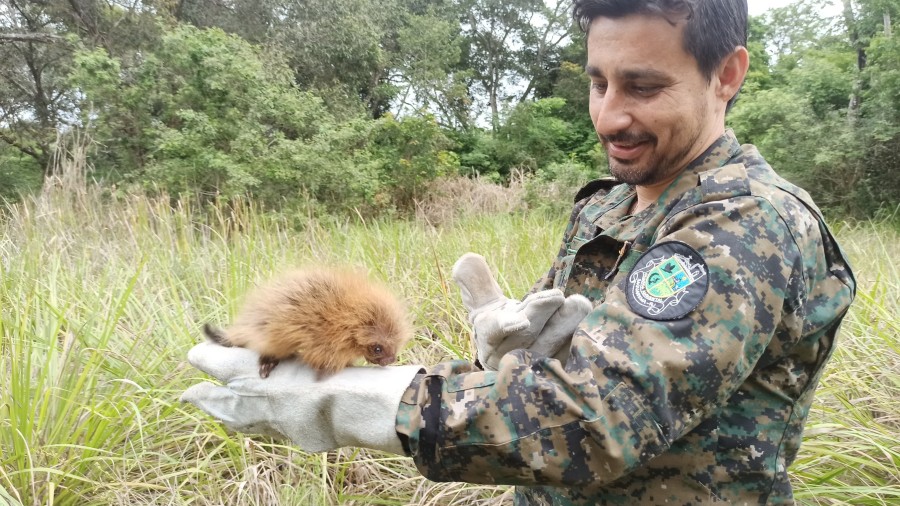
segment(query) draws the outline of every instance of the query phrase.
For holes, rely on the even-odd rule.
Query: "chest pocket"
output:
[[[601,235],[589,241],[573,242],[578,247],[569,249],[554,280],[554,287],[562,290],[566,296],[577,294],[585,296],[596,305],[603,302],[610,280],[606,279],[608,274],[614,269],[623,243],[609,237]]]

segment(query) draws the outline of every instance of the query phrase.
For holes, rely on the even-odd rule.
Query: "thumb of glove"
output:
[[[527,329],[530,323],[526,315],[522,312],[505,310],[501,307],[493,311],[472,312],[471,317],[476,339],[480,344],[495,348],[511,334]]]
[[[462,300],[466,309],[471,312],[505,298],[502,291],[493,276],[483,256],[470,252],[461,256],[454,265],[451,272],[451,277],[460,287]]]

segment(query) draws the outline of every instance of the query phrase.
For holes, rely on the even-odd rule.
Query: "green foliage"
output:
[[[763,37],[776,54],[767,71],[751,68],[744,94],[727,120],[742,141],[755,144],[774,168],[812,193],[819,205],[846,213],[871,216],[881,212],[891,212],[900,200],[900,156],[896,155],[900,140],[900,101],[896,90],[900,87],[897,71],[900,58],[896,40],[879,34],[881,28],[873,20],[882,21],[884,12],[890,13],[899,5],[893,0],[855,3],[857,8],[837,20],[823,17],[816,2],[802,0],[772,12],[764,19],[751,22],[751,49],[755,38]]]
[[[768,27],[762,19],[757,17],[751,17],[749,20],[748,33],[748,42],[747,47],[750,57],[750,66],[742,89],[751,91],[770,87],[771,83],[770,58],[766,49],[766,45],[769,39],[768,32]]]
[[[125,168],[124,179],[158,187],[177,194],[194,191],[231,196],[283,182],[287,173],[302,168],[288,165],[286,155],[316,136],[329,121],[321,100],[292,86],[289,68],[271,55],[264,55],[242,40],[217,29],[201,30],[190,27],[181,27],[163,37],[160,47],[134,68],[122,69],[119,61],[98,50],[78,54],[72,80],[95,108],[86,110],[96,114],[97,136],[107,148],[108,165]]]
[[[378,117],[385,112],[397,89],[388,78],[393,61],[392,47],[398,25],[394,21],[399,14],[399,6],[396,0],[306,0],[285,2],[276,9],[276,19],[270,40],[283,51],[299,85],[322,96],[336,113],[346,113],[362,105],[372,118]]]
[[[501,180],[500,174],[501,170],[494,155],[495,137],[480,129],[472,129],[455,131],[450,133],[456,144],[459,155],[461,172],[468,175],[479,175],[496,182]]]
[[[513,168],[523,169],[530,173],[547,164],[565,160],[575,144],[578,134],[571,123],[560,115],[566,103],[565,98],[553,97],[520,104],[512,110],[504,123],[496,132],[495,155],[501,168],[508,171]]]
[[[525,199],[529,209],[541,210],[549,212],[555,215],[564,215],[571,210],[573,199],[578,190],[591,180],[599,177],[595,170],[577,161],[572,159],[561,162],[555,162],[541,168],[531,177],[527,179]]]
[[[371,140],[373,157],[377,160],[379,179],[382,185],[392,193],[391,201],[397,206],[403,209],[413,209],[417,198],[429,182],[439,177],[458,173],[459,161],[457,155],[447,150],[450,146],[450,141],[442,132],[432,116],[411,117],[399,122],[390,114],[379,119],[373,130]]]
[[[219,29],[200,29],[183,26],[164,36],[158,49],[133,68],[123,69],[121,63],[101,50],[79,53],[71,80],[83,90],[86,100],[102,106],[91,109],[100,143],[106,147],[100,174],[178,195],[198,192],[202,195],[230,197],[252,194],[263,203],[279,207],[284,199],[312,200],[325,210],[366,207],[376,209],[411,208],[414,197],[425,182],[456,169],[456,158],[445,150],[450,146],[432,117],[411,117],[399,122],[389,115],[372,123],[359,118],[337,123],[319,98],[294,86],[289,68],[273,54],[262,54],[261,50]],[[130,171],[116,175],[113,167],[128,167]]]
[[[879,129],[878,134],[879,139],[889,139],[900,133],[900,41],[896,36],[892,38],[877,37],[872,41],[868,51],[868,65],[864,73],[869,85],[864,98],[863,107],[866,116],[878,122]]]
[[[791,69],[787,77],[788,87],[804,97],[815,115],[816,119],[822,119],[832,111],[840,111],[847,108],[853,85],[851,80],[856,62],[856,55],[851,51],[826,51],[812,50],[804,54],[802,64]]]
[[[406,90],[399,96],[400,102],[397,108],[398,115],[418,104],[423,108],[434,111],[444,124],[467,130],[471,122],[471,102],[467,82],[472,76],[471,70],[460,68],[463,40],[459,33],[458,20],[430,9],[427,13],[418,15],[409,13],[404,24],[397,34],[398,64],[406,84]]]
[[[7,201],[18,201],[21,197],[35,192],[40,189],[43,177],[43,168],[38,165],[34,159],[12,148],[0,145],[0,202]]]
[[[864,139],[866,146],[862,164],[865,168],[865,193],[868,215],[882,211],[893,212],[900,201],[900,41],[896,35],[892,38],[876,37],[869,48],[868,57],[869,63],[864,73],[869,85],[863,99],[863,111],[865,120],[862,126],[865,130]]]
[[[535,174],[551,165],[575,163],[602,171],[605,161],[589,117],[584,39],[570,21],[567,1],[452,0],[448,2],[384,0],[155,0],[131,3],[51,0],[42,2],[12,2],[0,22],[0,33],[35,35],[41,42],[5,40],[0,50],[0,142],[3,146],[0,193],[11,195],[35,183],[34,167],[50,168],[57,136],[75,127],[88,130],[98,147],[89,154],[94,177],[121,190],[154,188],[175,196],[200,194],[205,199],[251,194],[267,206],[333,212],[361,209],[390,212],[407,210],[427,182],[445,172],[477,173],[494,181],[508,181],[515,170]],[[737,109],[729,120],[744,142],[756,143],[775,167],[809,189],[824,206],[868,216],[885,211],[900,201],[899,175],[900,113],[897,35],[887,36],[885,22],[900,18],[899,0],[856,0],[841,14],[828,18],[815,0],[799,0],[750,20],[748,48],[752,62]],[[25,164],[13,151],[34,160]]]
[[[858,196],[862,174],[856,160],[862,147],[846,117],[839,112],[829,111],[823,116],[816,115],[809,96],[790,89],[775,88],[750,93],[737,103],[727,120],[740,140],[755,145],[777,172],[810,192],[818,205],[824,208],[840,209],[846,212],[859,211],[853,197]]]

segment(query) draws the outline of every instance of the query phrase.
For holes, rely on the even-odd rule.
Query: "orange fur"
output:
[[[372,282],[362,273],[344,269],[317,267],[287,272],[250,293],[232,325],[222,333],[206,330],[210,338],[222,344],[248,348],[260,353],[261,374],[264,378],[279,360],[298,359],[318,371],[320,376],[337,372],[362,358],[379,365],[386,365],[395,361],[400,350],[412,334],[405,307],[392,293],[382,286]]]

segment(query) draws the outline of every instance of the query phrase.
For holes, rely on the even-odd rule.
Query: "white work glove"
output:
[[[395,430],[395,421],[401,397],[421,368],[417,365],[384,367],[350,367],[317,382],[315,370],[294,361],[283,361],[276,366],[268,378],[262,379],[259,374],[259,355],[251,350],[235,347],[225,347],[205,341],[188,351],[188,360],[194,366],[224,383],[222,387],[208,382],[194,385],[183,393],[180,400],[192,403],[233,430],[244,433],[254,433],[289,439],[300,448],[309,452],[320,452],[346,446],[369,448],[403,455],[403,448]]]
[[[490,271],[483,256],[473,253],[466,253],[454,264],[451,275],[460,288],[463,304],[469,312],[469,320],[473,328],[478,359],[486,370],[496,370],[502,356],[515,349],[526,349],[539,356],[556,358],[564,363],[568,357],[571,338],[578,324],[592,310],[592,303],[586,298],[577,294],[566,297],[560,289],[553,289],[536,292],[519,301],[505,297]]]

